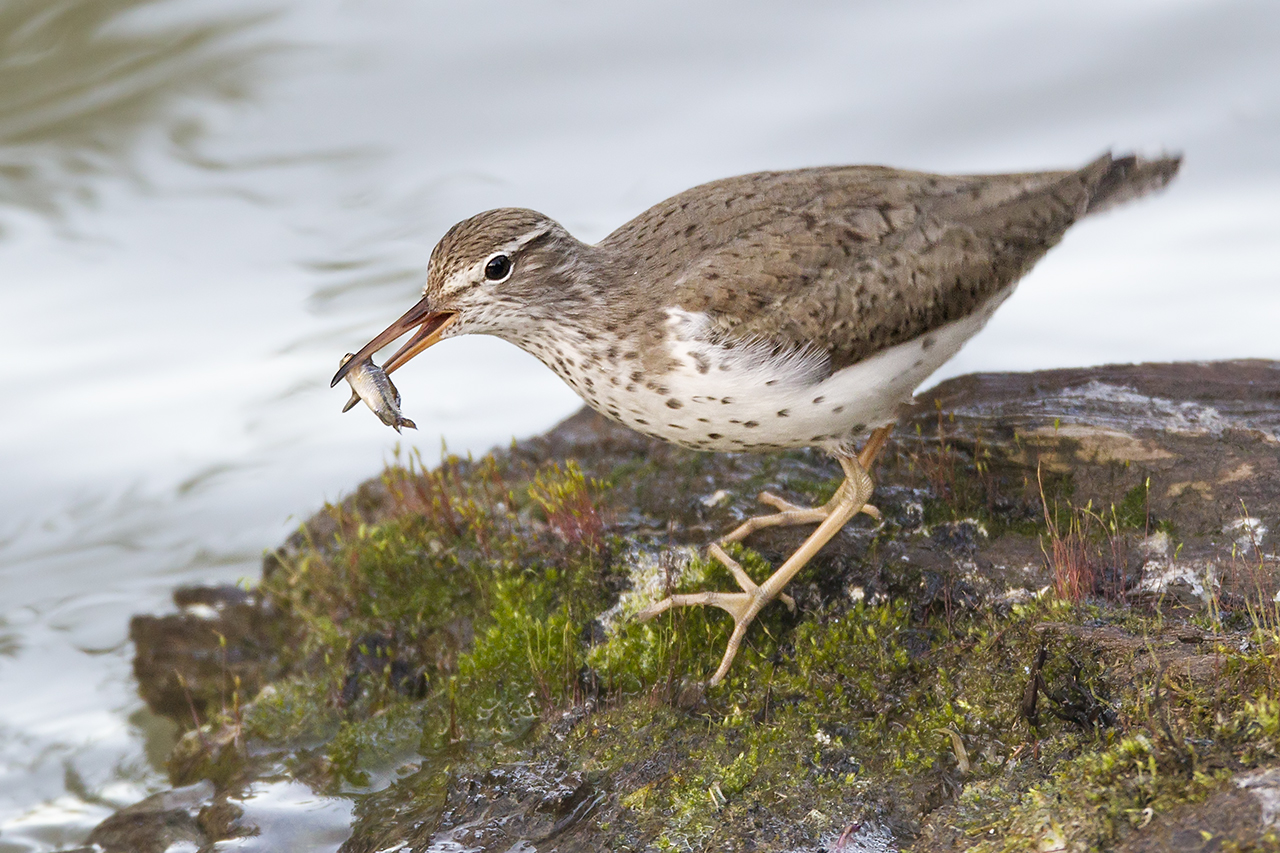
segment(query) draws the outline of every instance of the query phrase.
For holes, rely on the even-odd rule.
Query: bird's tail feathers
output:
[[[1178,172],[1182,158],[1180,154],[1162,156],[1155,159],[1145,159],[1132,154],[1113,156],[1108,153],[1084,168],[1085,173],[1095,172],[1096,176],[1090,183],[1089,200],[1085,211],[1086,215],[1101,212],[1161,189],[1169,183]]]

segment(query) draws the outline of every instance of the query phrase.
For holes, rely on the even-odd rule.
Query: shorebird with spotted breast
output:
[[[675,594],[639,614],[647,619],[675,606],[712,605],[730,612],[736,624],[711,686],[723,680],[753,618],[775,597],[793,605],[782,589],[856,513],[881,516],[871,503],[873,463],[912,392],[981,329],[1033,265],[1081,218],[1163,187],[1176,175],[1181,158],[1105,155],[1078,169],[1009,174],[947,176],[875,166],[828,167],[744,175],[698,186],[657,204],[594,245],[582,243],[554,220],[530,209],[496,209],[463,220],[447,231],[431,254],[422,299],[345,363],[333,380],[407,333],[415,334],[382,365],[388,374],[444,338],[467,334],[497,335],[533,354],[560,376],[597,412],[648,435],[696,450],[742,452],[818,446],[839,461],[846,478],[824,506],[802,508],[766,492],[758,499],[776,511],[750,519],[709,547],[709,554],[730,569],[742,591]],[[768,526],[818,525],[793,554],[759,585],[722,548]]]

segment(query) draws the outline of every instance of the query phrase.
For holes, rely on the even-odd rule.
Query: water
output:
[[[174,584],[255,577],[261,554],[313,510],[377,471],[399,439],[364,410],[339,415],[347,390],[327,388],[337,362],[413,303],[431,245],[452,222],[490,206],[525,205],[556,216],[581,238],[594,241],[650,204],[704,180],[766,168],[872,161],[942,171],[1026,169],[1080,164],[1105,148],[1185,151],[1185,171],[1166,195],[1082,224],[1042,263],[986,330],[940,374],[1143,360],[1280,357],[1280,5],[1216,0],[1062,4],[917,2],[769,4],[410,3],[340,0],[2,0],[0,21],[0,611],[0,851],[50,850],[79,841],[110,810],[164,786],[159,764],[173,731],[147,714],[130,683],[127,620],[132,613],[164,610]],[[537,362],[499,341],[461,339],[435,349],[396,376],[419,432],[404,439],[435,456],[443,436],[452,450],[477,451],[545,428],[577,407],[577,399]]]

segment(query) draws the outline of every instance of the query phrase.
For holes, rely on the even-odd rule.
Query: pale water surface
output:
[[[867,161],[949,172],[1077,165],[1107,148],[1185,152],[1185,171],[1167,195],[1079,225],[944,374],[1149,360],[1280,356],[1280,3],[1213,0],[1046,3],[919,0],[892,3],[476,2],[453,4],[383,0],[0,0],[0,522],[0,851],[52,850],[78,842],[110,810],[164,786],[159,764],[172,732],[147,714],[129,678],[128,616],[164,610],[174,584],[254,578],[261,555],[310,512],[378,470],[399,439],[364,410],[339,415],[347,390],[327,387],[340,355],[356,348],[413,302],[431,246],[453,221],[494,205],[540,208],[591,241],[666,196],[705,180],[762,169]],[[478,451],[545,428],[577,407],[576,397],[535,360],[496,340],[464,339],[439,347],[396,376],[423,452]],[[345,806],[310,805],[326,814],[308,839],[285,833],[290,849],[336,849]],[[285,785],[258,793],[262,815],[285,815],[307,796]]]

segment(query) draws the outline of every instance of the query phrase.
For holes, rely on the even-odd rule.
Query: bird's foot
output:
[[[729,568],[743,591],[738,593],[704,592],[672,595],[638,613],[636,619],[646,621],[674,607],[693,606],[714,606],[723,609],[734,618],[735,626],[720,665],[709,681],[709,687],[718,684],[729,670],[749,626],[763,607],[775,598],[781,600],[791,611],[795,612],[795,601],[788,595],[756,584],[737,561],[731,558],[718,543],[709,546],[708,554]]]
[[[709,546],[709,554],[729,568],[743,591],[739,593],[707,592],[672,595],[636,614],[639,620],[647,620],[674,607],[708,605],[719,607],[733,615],[735,625],[720,666],[709,681],[707,686],[714,686],[724,678],[735,657],[750,624],[767,603],[778,597],[794,611],[795,602],[781,590],[855,514],[865,512],[880,520],[880,512],[866,503],[873,490],[873,482],[867,471],[891,429],[883,426],[875,432],[860,456],[836,456],[847,476],[830,501],[822,507],[810,509],[799,507],[766,492],[760,499],[780,510],[777,514],[749,520],[718,543]],[[739,564],[725,553],[721,543],[735,541],[755,530],[763,527],[818,522],[818,526],[795,552],[762,584],[757,585]]]
[[[739,542],[758,530],[778,526],[792,526],[806,524],[819,524],[828,518],[839,501],[839,494],[820,507],[802,507],[764,490],[757,497],[757,501],[778,509],[777,513],[749,518],[720,540],[721,543]],[[871,516],[877,521],[882,521],[882,514],[874,505],[864,504],[859,511]]]

